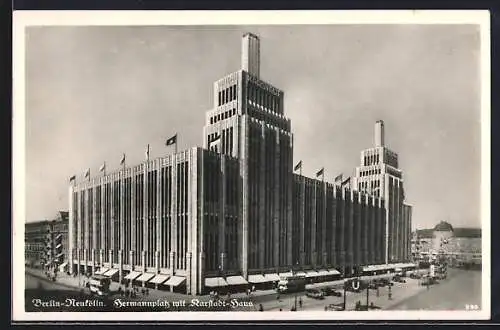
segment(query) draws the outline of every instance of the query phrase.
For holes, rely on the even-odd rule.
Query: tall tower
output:
[[[292,264],[291,244],[292,240],[291,213],[293,158],[291,122],[284,114],[284,92],[260,79],[260,40],[256,35],[248,33],[242,36],[241,59],[241,69],[225,76],[214,83],[214,107],[206,113],[206,122],[204,128],[204,147],[213,151],[228,155],[239,159],[240,187],[238,230],[241,244],[238,252],[242,275],[247,276],[249,272],[265,269],[282,270]]]
[[[411,207],[405,203],[403,172],[398,168],[398,154],[390,150],[385,144],[385,129],[383,120],[379,120],[375,122],[374,133],[374,147],[361,151],[360,164],[356,169],[355,176],[353,179],[353,188],[376,196],[384,199],[386,211],[385,254],[385,259],[386,263],[400,262],[409,260],[410,256],[410,244],[408,243],[411,238]]]

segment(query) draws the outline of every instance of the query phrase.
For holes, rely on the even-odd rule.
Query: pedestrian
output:
[[[325,306],[324,309],[324,311],[328,311],[328,306]]]
[[[255,292],[256,288],[255,289],[255,285],[252,285],[252,292]]]
[[[282,308],[280,308],[280,311],[282,311]]]
[[[259,304],[259,311],[264,311],[263,306],[262,304]]]
[[[303,303],[301,298],[299,298],[299,305],[301,309],[302,307],[302,305]]]
[[[279,302],[280,298],[280,295],[278,293],[277,295],[277,299]]]

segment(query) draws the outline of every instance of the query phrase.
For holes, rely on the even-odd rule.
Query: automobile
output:
[[[422,277],[419,273],[415,272],[411,273],[409,277],[412,279],[420,279]]]
[[[343,303],[339,303],[341,304],[330,304],[327,306],[327,310],[334,311],[343,311],[345,309]]]
[[[322,290],[324,296],[332,296],[341,297],[342,295],[342,293],[338,291],[331,287],[326,287],[321,289],[321,292]]]
[[[393,284],[390,280],[386,278],[381,278],[383,279],[379,279],[378,284],[378,285],[383,287],[388,286],[393,286]]]
[[[307,289],[306,292],[306,296],[311,298],[318,299],[324,299],[324,295],[323,292],[318,289]]]
[[[374,290],[378,289],[379,286],[377,281],[373,281],[371,282],[370,282],[368,286],[370,290],[371,289]]]
[[[404,283],[406,283],[406,280],[400,276],[394,276],[392,279],[393,282]]]

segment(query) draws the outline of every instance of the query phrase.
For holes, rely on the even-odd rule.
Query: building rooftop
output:
[[[453,234],[454,237],[459,238],[481,238],[481,229],[479,228],[470,228],[466,227],[454,228],[449,224],[445,222],[444,226],[448,225],[452,228]],[[441,228],[441,227],[439,223],[434,229],[423,229],[417,230],[417,234],[419,239],[426,238],[432,238],[436,227]],[[438,229],[438,231],[444,231],[439,229]]]
[[[434,228],[434,231],[454,231],[452,226],[447,222],[445,221],[441,221],[441,222],[437,224]]]

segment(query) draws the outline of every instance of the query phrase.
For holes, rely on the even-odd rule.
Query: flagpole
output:
[[[174,151],[175,149],[175,154],[177,154],[178,150],[178,136],[176,133],[175,147]]]

